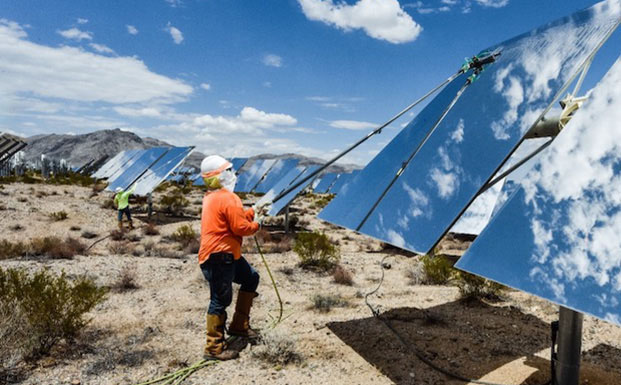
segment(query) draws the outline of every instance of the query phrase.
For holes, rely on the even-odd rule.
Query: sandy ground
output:
[[[298,257],[292,251],[265,254],[284,300],[285,320],[276,327],[281,334],[295,342],[294,348],[302,357],[300,362],[283,365],[264,361],[253,355],[253,345],[244,347],[238,360],[220,363],[193,374],[183,384],[460,384],[424,364],[394,336],[381,321],[373,317],[364,300],[364,295],[377,287],[381,274],[380,261],[389,254],[382,288],[369,299],[410,345],[436,364],[465,377],[508,384],[541,384],[549,379],[550,322],[558,318],[557,307],[547,301],[516,291],[508,292],[500,302],[490,303],[460,301],[457,288],[450,286],[413,285],[409,276],[419,261],[416,257],[402,253],[391,254],[376,241],[321,222],[313,217],[317,210],[304,198],[298,198],[293,206],[293,215],[299,216],[302,229],[323,229],[341,249],[341,264],[353,274],[353,286],[336,284],[330,275],[311,272],[298,268]],[[136,236],[126,255],[110,254],[109,247],[113,241],[107,239],[97,244],[87,256],[78,256],[71,260],[0,260],[1,267],[22,267],[32,271],[43,268],[76,276],[85,274],[101,285],[114,285],[124,270],[133,270],[139,289],[123,292],[110,292],[106,300],[90,313],[91,322],[73,345],[59,345],[51,355],[28,367],[19,382],[26,384],[137,384],[200,360],[204,343],[204,319],[209,297],[207,285],[200,273],[194,254],[182,254],[177,258],[136,256],[148,241],[169,249],[177,249],[177,244],[164,239],[181,225],[190,224],[198,233],[200,225],[199,219],[158,217],[160,236],[147,236],[140,230],[146,224],[145,214],[135,214]],[[49,235],[80,237],[83,231],[95,232],[99,237],[83,242],[90,244],[116,228],[115,210],[101,208],[101,203],[110,198],[106,192],[91,197],[91,189],[82,187],[12,184],[0,189],[0,238],[14,241]],[[587,316],[584,323],[582,384],[621,384],[621,328]],[[278,313],[278,302],[259,255],[248,246],[246,256],[262,277],[251,319],[256,328],[266,327]],[[338,295],[348,304],[323,313],[313,309],[311,299],[315,294]],[[196,216],[200,207],[201,191],[195,191],[189,197],[188,211]],[[468,245],[447,239],[441,246],[453,254],[458,254]],[[49,213],[63,210],[69,214],[65,221],[51,221]]]

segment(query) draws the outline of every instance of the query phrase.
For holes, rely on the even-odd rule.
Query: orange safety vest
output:
[[[251,235],[258,231],[260,224],[253,222],[254,216],[254,209],[250,209],[244,210],[241,200],[238,196],[225,188],[222,188],[215,191],[208,192],[204,195],[202,207],[201,224],[201,234],[199,254],[198,255],[199,263],[202,263],[208,259],[210,254],[218,252],[227,252],[233,254],[235,259],[241,258],[241,251],[242,237]]]

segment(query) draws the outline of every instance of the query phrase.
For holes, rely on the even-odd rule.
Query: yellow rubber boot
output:
[[[237,351],[230,350],[226,350],[226,342],[224,338],[224,332],[225,314],[219,315],[211,314],[207,314],[207,337],[206,346],[204,352],[204,358],[207,359],[228,360],[237,358],[239,354]]]
[[[228,334],[245,337],[252,339],[258,338],[258,333],[250,328],[249,321],[249,316],[253,301],[253,300],[258,294],[254,292],[248,292],[239,290],[238,294],[235,311],[233,318],[229,326]]]

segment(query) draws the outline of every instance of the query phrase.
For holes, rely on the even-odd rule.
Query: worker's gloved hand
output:
[[[257,218],[260,216],[265,216],[271,210],[272,206],[271,202],[257,202],[254,206],[253,204],[253,209]]]

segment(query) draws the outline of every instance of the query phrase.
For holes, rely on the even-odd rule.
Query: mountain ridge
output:
[[[26,161],[38,160],[43,153],[49,158],[58,160],[64,159],[73,166],[80,166],[94,159],[99,159],[105,156],[111,157],[124,150],[135,149],[143,149],[162,146],[172,146],[172,145],[156,138],[139,136],[134,133],[116,128],[115,129],[101,130],[79,135],[61,134],[48,134],[36,135],[25,138],[28,144],[24,149]],[[249,157],[249,163],[262,159],[273,159],[292,158],[299,159],[301,165],[312,164],[324,164],[326,160],[291,153],[285,154],[272,154],[266,153]],[[206,155],[196,150],[185,160],[184,165],[199,168],[202,160]],[[329,167],[327,171],[340,173],[347,172],[360,168],[360,166],[352,164],[336,164]]]

